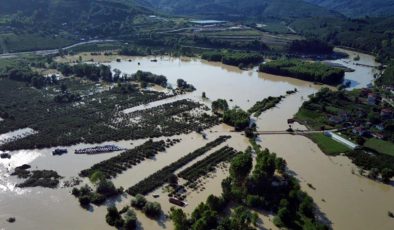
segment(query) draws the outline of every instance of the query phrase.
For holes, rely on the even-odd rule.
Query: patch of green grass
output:
[[[72,51],[77,53],[82,52],[99,52],[113,50],[119,50],[122,46],[123,45],[119,42],[104,42],[102,43],[86,44],[78,46],[68,50],[68,51]]]
[[[320,117],[321,115],[322,114],[313,111],[302,108],[301,108],[295,116],[297,118],[302,120],[315,119]]]
[[[350,150],[348,147],[326,136],[322,133],[318,133],[316,134],[311,134],[307,136],[312,140],[312,141],[316,143],[323,152],[328,155],[337,155],[343,153],[344,153]]]
[[[245,30],[230,30],[215,32],[204,32],[204,34],[214,36],[261,36],[262,34],[262,32],[257,30],[251,29],[247,29]]]
[[[383,154],[394,156],[394,144],[390,142],[382,140],[381,140],[374,138],[370,138],[372,139],[368,139],[364,145],[364,146],[375,150]]]
[[[326,129],[330,129],[333,127],[327,126],[325,116],[324,118],[323,114],[310,110],[309,109],[301,108],[294,117],[297,121],[305,125],[314,130],[320,130],[321,127],[325,125]]]

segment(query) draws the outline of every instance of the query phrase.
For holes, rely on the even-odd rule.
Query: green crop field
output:
[[[348,147],[328,137],[321,133],[317,133],[319,134],[312,134],[307,136],[310,137],[313,142],[315,142],[324,153],[330,155],[337,155],[343,153],[344,153],[350,150]]]
[[[373,149],[381,153],[386,154],[392,156],[394,156],[394,144],[390,142],[381,140],[374,138],[370,138],[372,139],[368,139],[364,145],[369,148]]]

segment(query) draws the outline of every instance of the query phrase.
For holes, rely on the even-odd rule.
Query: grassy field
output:
[[[252,29],[247,29],[243,30],[228,30],[224,31],[208,32],[207,32],[202,33],[206,35],[217,36],[261,36],[263,33],[260,31]]]
[[[307,109],[301,108],[297,113],[295,116],[295,119],[299,122],[300,122],[309,127],[312,129],[316,130],[320,129],[320,127],[325,125],[327,129],[333,128],[326,125],[328,124],[325,124],[325,118],[319,113]]]
[[[316,143],[323,152],[328,155],[337,155],[343,153],[344,153],[350,150],[348,147],[328,137],[321,133],[317,133],[319,134],[311,134],[307,136],[312,140],[312,141]]]
[[[117,42],[105,42],[101,43],[87,44],[79,46],[78,46],[68,50],[69,51],[78,52],[76,53],[83,52],[98,52],[114,50],[118,50],[121,48],[122,44],[123,43]]]
[[[262,24],[264,25],[261,29],[264,31],[272,33],[289,33],[291,32],[284,23],[274,22],[266,22]]]
[[[9,33],[7,34],[0,34],[1,45],[2,51],[13,52],[31,51],[35,50],[52,49],[60,48],[69,45],[73,44],[75,41],[61,37],[57,37],[43,36],[36,34],[17,34]]]
[[[394,156],[394,144],[390,142],[381,140],[374,138],[369,138],[364,145],[365,146],[369,148],[373,149],[379,152],[387,155]]]

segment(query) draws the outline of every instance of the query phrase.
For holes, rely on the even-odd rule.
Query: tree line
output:
[[[240,52],[220,51],[210,51],[208,52],[203,52],[201,56],[202,59],[210,61],[216,61],[221,62],[224,64],[241,67],[242,68],[252,65],[254,65],[258,64],[264,60],[263,56],[261,54],[255,53]]]
[[[313,63],[299,60],[295,59],[279,59],[260,65],[259,70],[266,73],[291,77],[313,82],[317,82],[330,85],[337,85],[343,83],[345,73],[342,69],[331,67],[322,63],[314,62]]]

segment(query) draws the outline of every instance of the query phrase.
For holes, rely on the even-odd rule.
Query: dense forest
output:
[[[363,0],[304,0],[306,1],[326,8],[332,10],[334,10],[343,14],[350,17],[357,18],[368,16],[376,17],[383,16],[394,16],[394,0],[371,0],[367,1]]]
[[[5,20],[0,20],[0,24],[7,24],[15,28],[28,32],[34,33],[34,31],[47,31],[48,33],[61,31],[65,31],[82,34],[88,34],[91,36],[106,36],[115,35],[120,32],[133,32],[133,29],[129,27],[127,22],[133,19],[133,17],[139,14],[148,14],[150,11],[141,7],[137,6],[131,1],[126,1],[104,0],[100,1],[94,0],[86,0],[82,1],[76,0],[0,0],[1,6],[0,13]]]
[[[388,62],[394,55],[393,28],[394,30],[394,17],[380,18],[347,19],[329,17],[319,17],[317,18],[310,18],[296,19],[290,23],[290,26],[296,30],[299,33],[307,37],[317,38],[336,46],[343,46],[352,48],[375,54],[380,62]]]
[[[304,40],[296,40],[289,44],[289,52],[292,53],[313,54],[330,54],[334,51],[333,50],[334,47],[322,41],[315,39],[308,39]]]
[[[338,16],[339,14],[331,11],[319,6],[307,3],[302,0],[273,1],[271,0],[218,0],[214,1],[208,0],[195,1],[191,0],[138,0],[144,5],[167,13],[181,15],[196,16],[200,16],[223,20],[223,19],[230,20],[249,19],[260,20],[263,18],[293,18],[319,16]]]

